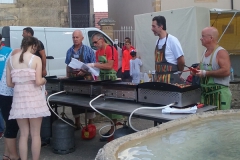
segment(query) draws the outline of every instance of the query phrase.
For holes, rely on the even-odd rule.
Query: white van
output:
[[[51,56],[55,58],[53,59],[47,59],[47,76],[65,76],[66,74],[66,68],[65,59],[67,50],[73,45],[72,38],[72,32],[75,30],[81,30],[83,34],[84,37],[83,44],[88,46],[90,47],[95,51],[97,50],[96,49],[93,44],[91,38],[93,34],[98,33],[102,33],[104,36],[108,44],[113,45],[118,49],[119,56],[118,60],[119,60],[118,64],[120,69],[122,56],[121,51],[121,49],[115,45],[111,38],[105,34],[105,33],[100,30],[96,28],[69,28],[47,27],[31,27],[34,31],[34,37],[39,38],[37,39],[41,40],[44,45],[46,54],[47,57]],[[19,48],[20,48],[21,43],[23,36],[22,38],[22,33],[25,26],[3,26],[5,27],[0,27],[0,32],[2,35],[3,39],[3,43],[7,46],[11,47],[12,49]]]

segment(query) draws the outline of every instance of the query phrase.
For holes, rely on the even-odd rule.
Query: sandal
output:
[[[3,160],[11,160],[9,156],[3,155]],[[21,160],[21,158],[18,159],[18,160]],[[6,159],[6,158],[8,158]],[[4,158],[5,158],[5,159]]]
[[[3,155],[3,160],[11,160],[9,156]]]

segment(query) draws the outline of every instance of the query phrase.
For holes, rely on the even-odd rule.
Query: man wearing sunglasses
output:
[[[116,49],[112,46],[108,45],[105,40],[103,35],[101,33],[97,33],[92,36],[92,41],[94,46],[98,49],[96,53],[96,61],[100,63],[89,63],[88,65],[92,67],[95,67],[100,69],[100,72],[99,79],[104,80],[116,80],[117,78],[116,74],[118,70],[118,53]]]
[[[93,67],[99,68],[100,70],[99,80],[116,80],[117,78],[116,74],[118,70],[118,53],[116,49],[112,46],[108,45],[105,40],[103,35],[101,33],[97,33],[92,36],[92,41],[95,47],[99,48],[98,49],[96,53],[96,59],[97,63],[89,63],[88,66]],[[118,119],[122,119],[123,118],[121,115],[106,113],[108,114],[105,113],[108,117],[112,119],[114,123],[115,126],[116,124]],[[108,136],[112,134],[114,129],[113,125],[110,130],[106,133],[105,132],[104,136]],[[101,137],[100,141],[106,141],[109,139]]]

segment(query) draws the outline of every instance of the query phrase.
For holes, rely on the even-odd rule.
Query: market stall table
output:
[[[100,98],[98,99],[92,103],[93,107],[100,111],[105,111],[113,113],[121,114],[122,115],[128,116],[132,113],[131,112],[140,107],[153,107],[157,105],[145,104],[137,103],[133,101],[120,100],[112,99],[108,99],[104,100],[103,98]],[[93,98],[88,96],[82,95],[71,94],[61,93],[62,94],[55,95],[51,97],[50,97],[49,101],[52,106],[62,105],[66,106],[75,107],[80,107],[85,109],[89,109],[91,108],[89,104],[89,103]],[[134,113],[134,117],[151,120],[155,122],[154,124],[159,123],[165,122],[169,121],[188,116],[190,114],[162,114],[162,110],[161,109],[157,110],[143,109],[145,110],[140,110]],[[197,113],[200,113],[214,110],[218,107],[214,106],[204,106],[204,107],[197,110]]]

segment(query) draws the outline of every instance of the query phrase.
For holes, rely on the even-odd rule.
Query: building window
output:
[[[0,0],[0,3],[15,3],[16,0]]]

